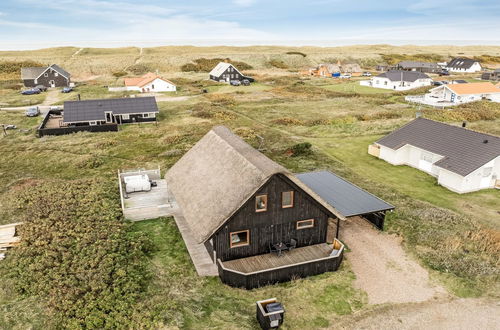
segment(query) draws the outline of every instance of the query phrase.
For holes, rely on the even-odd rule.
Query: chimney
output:
[[[462,126],[462,128],[466,128],[466,121],[463,121]]]
[[[489,143],[488,142],[488,140],[486,139],[482,142],[485,144]]]

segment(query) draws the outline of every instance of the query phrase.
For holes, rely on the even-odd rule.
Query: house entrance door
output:
[[[51,88],[52,86],[52,88],[55,87],[55,81],[54,80],[50,80],[49,83]]]

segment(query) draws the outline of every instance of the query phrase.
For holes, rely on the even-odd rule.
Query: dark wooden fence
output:
[[[327,272],[336,271],[339,267],[343,258],[343,248],[337,256],[313,260],[309,262],[286,266],[278,268],[274,268],[262,271],[247,274],[233,270],[224,268],[222,262],[218,259],[218,267],[219,275],[223,283],[235,287],[245,288],[249,290],[255,288],[276,283],[289,281],[295,278],[298,278],[316,275]]]
[[[114,132],[118,131],[118,124],[104,124],[106,125],[86,126],[67,127],[55,128],[46,129],[48,128],[38,129],[38,136],[41,137],[48,135],[62,135],[80,132],[86,131],[91,132],[109,132],[114,131]]]

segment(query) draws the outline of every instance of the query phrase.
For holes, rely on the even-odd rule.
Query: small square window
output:
[[[297,221],[296,225],[296,229],[303,229],[310,228],[314,227],[314,219],[309,219],[307,220],[303,220]]]
[[[148,113],[144,113],[143,116],[143,118],[148,118],[149,116],[149,114]]]
[[[45,72],[44,77],[48,77],[48,73],[46,73]]]
[[[244,231],[232,232],[230,234],[230,247],[232,248],[241,246],[245,246],[249,245],[250,236],[249,231],[250,230],[242,230]]]
[[[294,191],[285,191],[287,192],[282,192],[282,208],[290,208],[294,206]]]
[[[267,211],[267,195],[258,195],[257,197],[256,195],[255,206],[256,212],[262,212]]]

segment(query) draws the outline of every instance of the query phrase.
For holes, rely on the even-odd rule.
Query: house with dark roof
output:
[[[340,221],[355,215],[364,216],[378,226],[383,225],[384,212],[394,207],[328,172],[323,172],[295,175],[282,166],[276,163],[249,145],[225,127],[220,126],[212,129],[175,164],[169,169],[165,176],[171,200],[175,200],[180,210],[176,220],[178,225],[181,217],[187,229],[182,233],[187,245],[195,244],[199,255],[201,250],[206,251],[212,263],[217,266],[220,278],[226,284],[249,289],[269,284],[336,270],[340,265],[343,254],[343,244],[338,240]],[[196,267],[196,257],[191,256]]]
[[[82,131],[101,132],[118,130],[118,125],[128,123],[155,122],[159,112],[155,97],[129,97],[131,98],[108,99],[100,99],[76,101],[68,101],[64,102],[64,110],[50,110],[44,118],[38,130],[38,136],[51,135],[59,135],[72,133]]]
[[[499,81],[500,81],[500,69],[495,69],[494,71],[490,72],[484,72],[481,76],[481,80]]]
[[[209,76],[210,79],[219,82],[223,82],[230,83],[230,81],[240,81],[247,80],[253,83],[254,79],[253,78],[246,76],[239,71],[235,66],[230,63],[224,62],[220,62],[210,71]]]
[[[71,75],[66,71],[59,66],[54,64],[47,67],[31,67],[21,68],[21,78],[23,81],[25,87],[34,87],[40,85],[42,85],[48,88],[55,87],[66,87],[70,86],[71,80]]]
[[[396,69],[401,70],[412,71],[416,71],[426,73],[436,73],[441,72],[441,68],[438,64],[434,63],[427,62],[411,61],[401,61],[396,65]]]
[[[482,69],[480,62],[472,59],[466,58],[455,58],[448,62],[445,68],[449,71],[451,72],[462,73],[472,73],[481,71]]]
[[[420,72],[415,71],[395,70],[390,70],[373,77],[369,80],[360,81],[360,85],[386,89],[402,91],[421,87],[425,86],[429,86],[432,84],[432,80],[427,74]]]
[[[395,131],[377,141],[369,147],[369,153],[394,165],[407,165],[421,170],[437,178],[437,183],[457,193],[465,193],[490,188],[500,188],[500,137],[470,130],[465,127],[465,123],[461,127],[422,118],[417,118]]]

